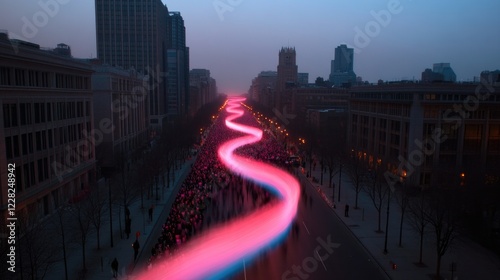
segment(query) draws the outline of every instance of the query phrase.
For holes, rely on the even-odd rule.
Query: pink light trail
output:
[[[281,201],[266,206],[246,216],[234,220],[227,224],[208,230],[205,234],[198,237],[189,242],[171,258],[157,264],[150,270],[139,275],[139,279],[176,279],[180,280],[197,279],[206,279],[229,268],[245,258],[254,255],[284,234],[292,222],[297,212],[298,203],[300,196],[300,186],[296,179],[285,171],[270,165],[237,155],[233,152],[240,147],[260,141],[262,137],[262,130],[233,122],[245,113],[240,104],[246,99],[241,97],[233,97],[228,100],[226,110],[230,114],[225,121],[227,127],[248,134],[241,137],[230,140],[221,145],[218,150],[218,157],[231,171],[253,181],[264,185],[279,197]]]

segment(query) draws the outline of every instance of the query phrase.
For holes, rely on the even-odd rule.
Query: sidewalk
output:
[[[419,236],[405,220],[403,224],[402,247],[398,247],[399,241],[400,211],[394,195],[391,199],[387,248],[388,254],[383,254],[384,246],[387,205],[383,206],[381,224],[382,233],[377,233],[378,213],[368,195],[363,191],[359,192],[358,205],[359,209],[354,209],[355,201],[355,192],[347,173],[343,172],[342,176],[340,202],[338,198],[339,176],[335,175],[333,179],[335,186],[335,207],[334,211],[378,263],[390,278],[394,280],[423,279],[432,279],[431,276],[435,274],[436,266],[436,250],[432,241],[434,237],[430,232],[424,237],[423,256],[424,267],[417,265],[419,258]],[[480,279],[484,280],[497,279],[500,274],[500,258],[474,242],[460,236],[455,241],[453,245],[442,258],[441,267],[441,274],[444,279],[452,280],[452,273],[450,269],[451,263],[455,262],[457,268],[453,275],[453,279]],[[328,187],[329,180],[327,171],[323,176],[323,184],[320,184],[321,168],[317,165],[308,180],[311,186],[318,189],[327,203],[331,205],[332,195],[332,188]],[[344,216],[345,204],[350,205],[349,217]],[[304,173],[298,172],[304,179],[309,168],[307,165]],[[313,183],[312,177],[317,179],[319,183]],[[397,268],[394,270],[392,264],[396,264]]]
[[[128,240],[125,234],[120,235],[119,219],[124,220],[123,212],[119,217],[115,211],[118,206],[113,205],[114,209],[113,224],[113,248],[110,247],[110,239],[109,212],[105,214],[106,221],[102,227],[100,234],[101,238],[101,249],[97,251],[97,237],[94,230],[88,237],[86,249],[86,261],[87,271],[84,277],[81,275],[82,267],[82,253],[81,246],[73,244],[67,244],[68,279],[113,279],[111,263],[116,256],[119,265],[118,268],[118,279],[130,279],[129,275],[133,272],[135,265],[139,263],[141,259],[145,260],[149,257],[151,248],[149,244],[157,239],[154,228],[163,224],[180,185],[190,170],[192,164],[197,159],[194,157],[185,161],[178,170],[175,170],[175,182],[170,184],[170,189],[165,186],[163,194],[160,186],[159,200],[156,200],[156,193],[155,191],[149,200],[145,194],[143,204],[145,209],[141,209],[141,201],[140,197],[129,206],[131,221],[131,233]],[[65,279],[64,274],[64,263],[62,260],[49,271],[50,279]],[[135,263],[134,261],[134,251],[132,247],[136,237],[136,232],[140,233],[138,240],[140,244],[139,254]],[[152,223],[149,219],[148,210],[151,205],[154,205],[153,216]],[[124,231],[124,226],[122,221],[122,231]]]

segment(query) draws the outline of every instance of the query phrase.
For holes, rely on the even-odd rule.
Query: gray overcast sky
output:
[[[185,0],[162,0],[171,11],[180,11],[185,21],[187,32],[187,43],[190,48],[190,68],[208,68],[218,83],[219,91],[229,93],[239,93],[247,91],[253,78],[262,70],[276,70],[279,49],[283,46],[296,47],[299,72],[308,72],[311,83],[319,76],[328,77],[335,47],[343,43],[356,48],[354,59],[354,69],[357,75],[371,82],[379,80],[420,79],[421,72],[436,62],[449,62],[460,80],[469,81],[483,70],[500,69],[500,0],[351,0]],[[70,45],[75,57],[96,57],[94,0],[0,0],[0,29],[9,30],[11,38],[18,38],[37,43],[45,47],[53,47],[62,42]],[[42,8],[42,3],[57,3],[57,9],[47,12]],[[31,23],[37,29],[33,32],[25,27]]]

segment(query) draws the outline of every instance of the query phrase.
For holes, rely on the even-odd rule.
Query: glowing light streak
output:
[[[218,152],[219,159],[233,172],[261,184],[279,197],[280,202],[267,205],[257,211],[228,223],[208,230],[205,234],[190,241],[173,257],[157,264],[151,270],[139,275],[139,279],[177,279],[181,280],[196,279],[211,279],[233,267],[245,258],[251,257],[277,240],[285,234],[296,214],[300,195],[300,186],[296,179],[286,172],[273,166],[234,154],[237,148],[260,141],[262,137],[262,130],[234,122],[245,113],[240,107],[240,102],[244,101],[244,98],[230,98],[226,109],[230,114],[225,120],[227,127],[248,134],[226,142],[219,147]]]

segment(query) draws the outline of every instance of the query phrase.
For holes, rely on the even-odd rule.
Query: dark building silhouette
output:
[[[279,63],[277,67],[277,79],[275,97],[275,102],[274,107],[280,110],[285,106],[289,106],[291,102],[291,94],[288,89],[295,87],[298,81],[298,67],[296,63],[296,52],[295,48],[287,47],[283,47],[279,53]]]
[[[432,70],[428,68],[423,71],[421,77],[421,81],[425,83],[432,82],[440,82],[444,81],[444,78],[443,74],[432,71]]]
[[[189,104],[189,49],[186,45],[186,32],[183,18],[179,12],[170,12],[168,19],[169,32],[167,56],[167,76],[168,84],[167,107],[167,112],[170,117],[174,117],[183,116],[187,113]]]
[[[489,85],[500,86],[500,70],[496,70],[494,71],[482,71],[480,75],[481,81],[482,82],[489,84]]]
[[[216,80],[210,76],[210,71],[206,69],[193,69],[189,71],[190,91],[190,103],[189,114],[193,117],[196,111],[206,104],[214,100],[217,94]]]
[[[341,45],[335,48],[334,60],[331,61],[331,72],[329,78],[330,83],[337,87],[348,86],[352,84],[356,83],[356,75],[353,70],[353,66],[354,50],[351,48],[349,48],[345,45]]]
[[[250,97],[254,100],[269,108],[271,108],[274,103],[274,98],[276,89],[277,77],[277,71],[262,71],[252,80],[252,84],[249,91]]]
[[[405,83],[360,86],[351,88],[349,120],[348,142],[354,155],[364,159],[372,165],[379,164],[394,172],[401,168],[399,176],[407,178],[411,184],[426,186],[437,184],[445,186],[457,186],[461,176],[466,176],[478,169],[490,174],[496,174],[500,161],[500,95],[496,94],[500,89],[496,87],[488,88],[481,84],[435,83]],[[468,110],[466,104],[468,100],[477,100],[478,106]],[[463,112],[454,111],[454,108],[462,108]],[[460,115],[468,116],[463,119]]]
[[[97,45],[97,57],[104,63],[126,69],[133,68],[142,74],[147,76],[149,87],[147,114],[150,125],[161,130],[163,123],[167,121],[168,105],[168,83],[166,79],[167,73],[167,50],[169,49],[168,26],[169,10],[160,0],[144,0],[140,1],[132,0],[115,1],[109,0],[95,0]]]
[[[108,128],[94,127],[94,116],[91,83],[92,68],[89,64],[70,57],[69,46],[60,43],[56,49],[40,49],[39,45],[19,40],[9,40],[7,34],[0,34],[0,120],[0,191],[7,195],[8,181],[8,164],[15,164],[16,216],[22,215],[35,223],[49,215],[67,201],[75,201],[80,198],[96,183],[96,165],[95,148],[97,138],[94,133],[95,129],[104,133]],[[0,202],[0,214],[5,222],[7,215],[7,200],[3,198]],[[2,225],[0,233],[5,234],[6,227]],[[64,48],[62,56],[57,49]]]
[[[450,63],[434,63],[433,66],[433,72],[443,75],[443,81],[450,82],[456,82],[456,75],[452,68],[451,69]]]

